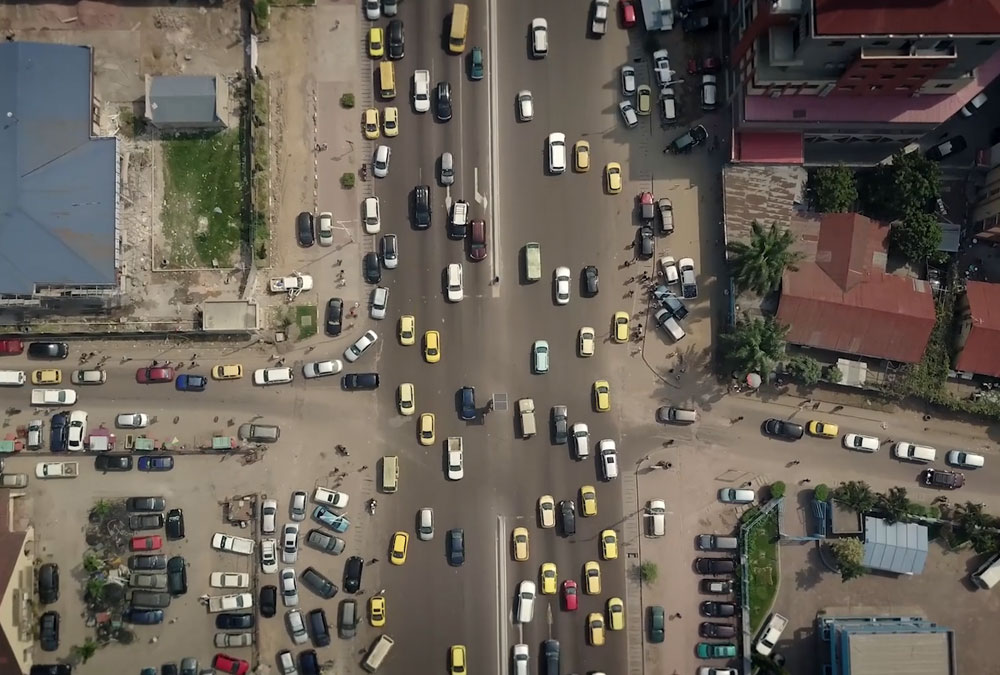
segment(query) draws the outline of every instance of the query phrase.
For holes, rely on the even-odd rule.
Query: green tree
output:
[[[780,286],[782,275],[786,268],[795,269],[794,264],[800,257],[800,253],[790,250],[795,238],[789,230],[779,229],[775,222],[766,230],[755,220],[751,225],[751,234],[749,242],[733,241],[728,244],[732,277],[737,288],[742,291],[750,290],[762,296],[776,290]]]
[[[811,357],[802,355],[797,355],[790,358],[786,366],[789,373],[803,384],[807,386],[814,386],[822,379],[823,367],[819,361]]]
[[[814,208],[820,212],[829,213],[839,213],[851,211],[858,199],[858,192],[855,177],[853,170],[840,164],[835,166],[821,168],[812,173],[811,188]]]
[[[771,498],[776,499],[781,497],[785,495],[786,489],[786,484],[781,481],[776,481],[770,485],[770,494]]]
[[[996,518],[986,513],[982,504],[966,502],[954,505],[953,516],[955,523],[967,536],[977,553],[992,553],[1000,550],[1000,538],[995,530],[1000,526]]]
[[[817,485],[814,489],[814,499],[821,501],[827,501],[829,497],[830,493],[829,487],[825,484],[822,483]]]
[[[85,591],[85,596],[88,601],[92,603],[95,603],[102,599],[102,593],[107,583],[106,579],[99,577],[92,577],[87,580]]]
[[[658,577],[658,567],[656,563],[647,561],[642,563],[640,566],[640,577],[642,582],[649,584],[654,584]]]
[[[776,362],[782,358],[785,352],[785,337],[789,329],[772,318],[744,318],[736,322],[729,330],[720,335],[720,343],[724,361],[729,369],[744,373],[757,372],[762,374],[770,372]]]
[[[923,212],[932,211],[934,202],[940,193],[940,167],[917,152],[906,153],[898,152],[893,157],[891,164],[881,165],[865,176],[862,182],[861,198],[863,203],[863,212],[867,215],[885,220],[900,220],[912,211]]]
[[[94,505],[92,509],[92,514],[98,518],[105,518],[111,513],[113,506],[110,501],[103,499],[99,499]]]
[[[844,582],[862,576],[864,572],[863,562],[864,550],[862,543],[859,539],[852,537],[841,538],[828,540],[829,546],[836,560]]]
[[[835,365],[829,365],[823,369],[823,380],[833,384],[837,384],[841,382],[843,377],[843,374],[839,367]]]
[[[848,482],[841,482],[839,486],[833,490],[833,495],[836,500],[855,511],[859,513],[864,513],[870,511],[875,505],[877,501],[876,493],[872,489],[865,481],[850,481]]]
[[[85,571],[92,574],[104,568],[104,561],[92,551],[88,551],[83,558],[83,566]]]
[[[894,222],[890,230],[890,244],[910,261],[920,263],[937,256],[942,239],[942,230],[937,218],[934,214],[914,210],[907,213],[902,220]]]
[[[885,493],[879,493],[877,496],[877,505],[884,513],[886,521],[890,523],[894,523],[904,519],[909,511],[910,505],[910,501],[907,496],[907,492],[905,488],[897,486],[891,488]]]
[[[82,645],[74,645],[71,650],[72,657],[85,664],[96,652],[98,648],[98,644],[91,638],[87,638]]]

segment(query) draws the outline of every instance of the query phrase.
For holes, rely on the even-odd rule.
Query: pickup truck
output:
[[[218,596],[209,596],[208,601],[208,613],[214,613],[229,611],[245,610],[253,607],[253,596],[249,593],[234,594]]]
[[[783,631],[788,626],[788,619],[777,613],[773,613],[769,620],[761,632],[755,648],[756,652],[764,656],[768,656],[773,650]]]
[[[210,586],[214,588],[249,588],[249,575],[246,573],[240,573],[212,572],[210,576]]]
[[[463,200],[459,200],[453,204],[451,226],[449,232],[449,237],[456,240],[463,239],[467,236],[467,230],[469,219],[469,205],[467,201]]]
[[[252,555],[254,550],[254,541],[250,539],[228,535],[221,533],[214,533],[212,541],[212,547],[221,551],[231,552],[242,555]]]
[[[36,465],[35,474],[37,478],[43,479],[48,478],[76,478],[79,474],[79,462],[41,462]]]
[[[27,486],[28,478],[27,474],[23,473],[14,473],[12,474],[4,473],[0,475],[0,488],[23,488]]]
[[[71,406],[75,404],[77,400],[77,393],[71,389],[33,389],[31,395],[31,404],[34,406]]]
[[[295,273],[290,276],[271,278],[269,284],[270,291],[276,293],[280,293],[284,292],[296,294],[313,289],[313,278],[309,275]]]
[[[591,29],[593,34],[598,37],[602,36],[606,33],[609,8],[609,0],[594,0],[593,11],[593,17]]]
[[[522,438],[529,438],[536,434],[536,424],[534,412],[535,410],[533,399],[528,398],[518,399],[518,410],[522,435]]]

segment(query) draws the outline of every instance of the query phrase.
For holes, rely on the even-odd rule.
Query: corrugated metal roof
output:
[[[735,161],[747,163],[803,164],[804,156],[803,137],[802,133],[792,133],[757,131],[741,131],[736,134]]]
[[[867,0],[863,2],[846,2],[842,0],[814,0],[816,34],[821,35],[886,35],[893,34],[899,36],[923,34],[928,36],[956,34],[988,35],[1000,33],[1000,0]]]
[[[216,121],[216,78],[212,76],[156,76],[151,78],[149,98],[152,112],[152,123],[157,124],[210,124]]]
[[[0,293],[32,294],[36,283],[79,285],[112,285],[116,284],[115,235],[117,209],[116,140],[91,138],[91,51],[88,47],[35,43],[4,42],[0,46],[0,141]]]
[[[973,281],[967,281],[966,290],[972,322],[967,340],[955,363],[955,369],[960,371],[1000,377],[1000,286],[992,283]]]
[[[927,527],[918,524],[897,522],[890,524],[883,519],[867,516],[865,520],[865,537],[863,565],[871,569],[884,570],[899,574],[921,574],[926,562],[928,547]]]

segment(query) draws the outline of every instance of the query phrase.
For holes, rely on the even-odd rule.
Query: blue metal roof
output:
[[[888,571],[899,574],[921,574],[926,562],[928,547],[927,527],[914,523],[898,523],[889,524],[883,519],[867,516],[865,520],[865,537],[863,565],[868,568]]]
[[[0,42],[0,294],[32,294],[36,283],[79,285],[116,285],[116,279],[117,151],[115,138],[96,139],[91,137],[92,94],[91,89],[91,51],[89,47],[36,43]]]

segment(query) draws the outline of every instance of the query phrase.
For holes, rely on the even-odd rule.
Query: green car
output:
[[[698,657],[703,659],[726,658],[733,658],[737,656],[737,647],[733,644],[723,644],[700,642],[697,646],[696,652]]]
[[[470,73],[470,80],[481,80],[484,75],[484,63],[483,52],[480,47],[475,47],[471,50]]]
[[[663,606],[649,606],[649,641],[652,643],[663,643],[665,636],[665,612]]]

